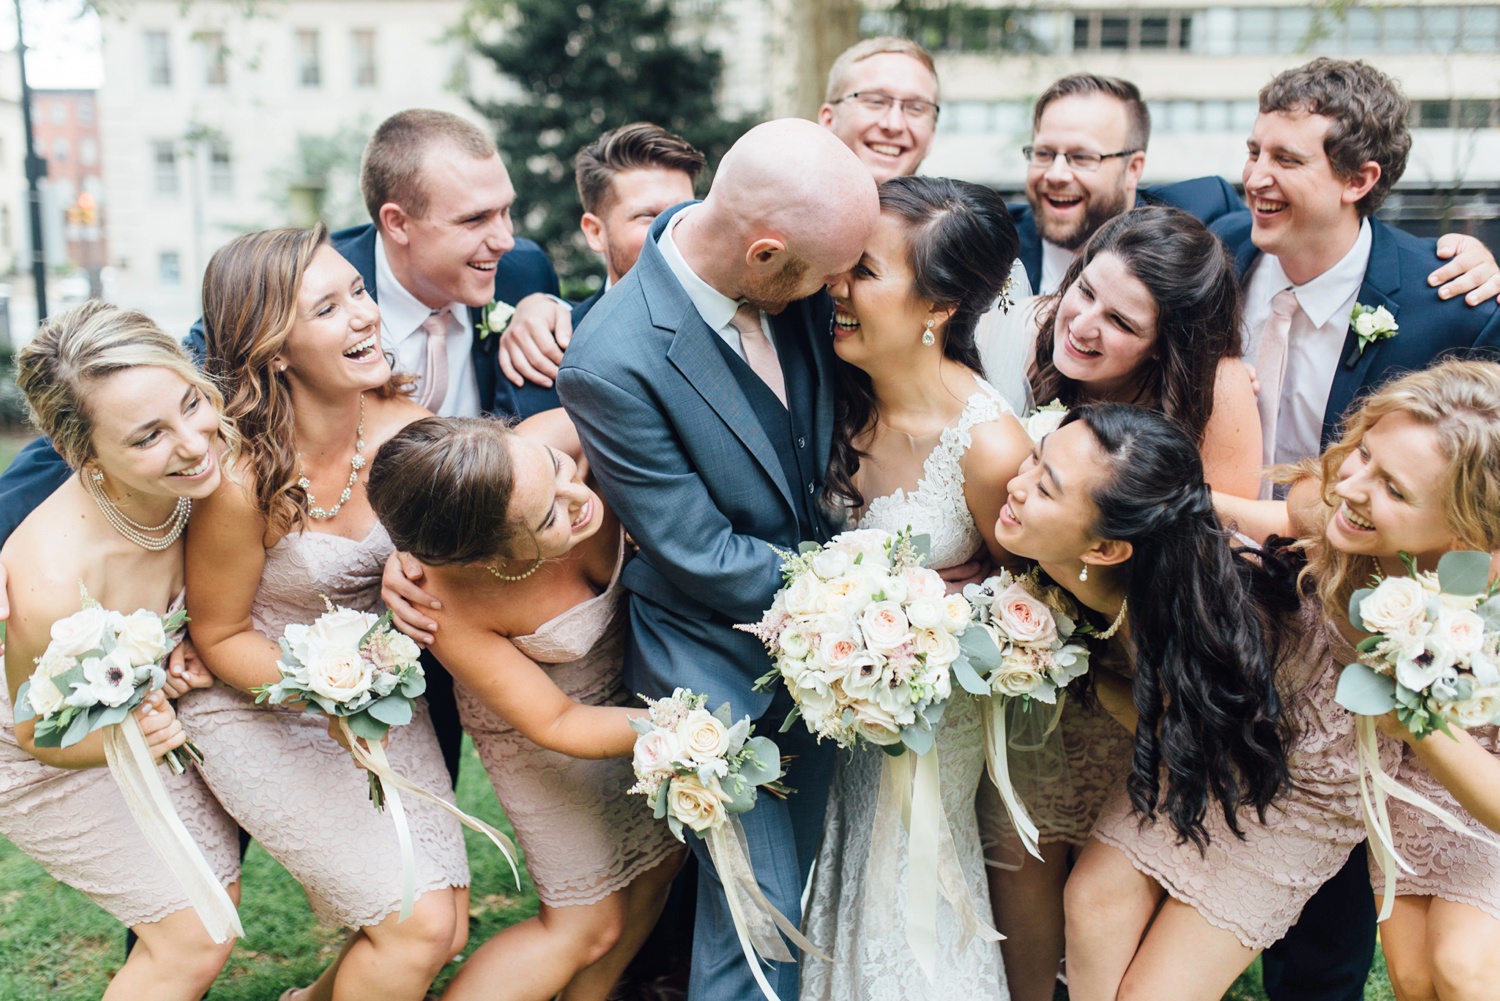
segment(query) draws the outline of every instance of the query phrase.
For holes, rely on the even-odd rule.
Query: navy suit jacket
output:
[[[1460,297],[1444,301],[1426,280],[1435,262],[1435,241],[1419,238],[1370,218],[1372,241],[1369,261],[1356,302],[1373,307],[1384,306],[1397,319],[1397,335],[1371,344],[1359,352],[1357,335],[1350,326],[1325,408],[1322,443],[1325,448],[1337,437],[1339,424],[1360,397],[1393,378],[1426,367],[1443,355],[1500,357],[1500,306],[1492,300],[1471,308]],[[1261,253],[1251,240],[1252,221],[1249,212],[1228,216],[1211,227],[1229,249],[1242,282]]]
[[[70,471],[45,438],[29,444],[0,478],[0,546],[23,520],[67,479]],[[479,337],[478,325],[482,320],[482,309],[469,310],[475,327],[472,349],[482,410],[498,415],[523,417],[558,406],[556,390],[532,385],[516,388],[500,375],[497,358],[499,336]],[[513,305],[531,292],[558,293],[558,279],[544,251],[532,241],[517,238],[514,248],[503,256],[496,267],[495,298]],[[332,246],[353,265],[363,278],[367,290],[378,303],[375,260],[375,226],[367,224],[332,233]],[[193,325],[184,343],[200,362],[206,350],[201,318]]]
[[[1245,211],[1244,202],[1231,184],[1218,177],[1204,177],[1171,184],[1138,189],[1135,207],[1150,205],[1167,205],[1186,211],[1208,224],[1228,214]],[[1010,206],[1021,242],[1020,256],[1034,292],[1039,288],[1042,275],[1042,241],[1031,206],[1026,203]]]
[[[575,422],[600,487],[641,550],[625,567],[620,581],[631,593],[632,630],[626,680],[632,690],[659,697],[680,685],[708,695],[709,705],[729,700],[736,715],[762,716],[773,694],[752,690],[752,682],[771,665],[760,641],[732,625],[758,621],[782,584],[779,549],[795,551],[803,536],[797,513],[802,484],[788,484],[779,453],[707,326],[669,268],[655,242],[674,210],[659,216],[635,266],[588,314],[565,354],[557,382],[563,403]],[[832,301],[822,292],[792,304],[772,321],[777,342],[810,339],[815,388],[812,399],[791,399],[811,428],[812,465],[820,477],[828,462],[833,423],[831,338],[814,334],[829,328]],[[819,526],[825,539],[832,525]]]

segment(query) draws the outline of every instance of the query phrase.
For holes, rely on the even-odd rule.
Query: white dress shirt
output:
[[[413,296],[395,277],[384,249],[382,236],[377,231],[375,245],[376,288],[382,319],[382,347],[395,355],[395,369],[419,376],[417,393],[419,399],[426,374],[426,338],[421,325],[433,311]],[[480,415],[479,389],[471,352],[473,335],[468,306],[451,302],[450,330],[446,344],[448,360],[448,388],[446,396],[438,411],[439,416],[475,417]]]
[[[1292,316],[1276,431],[1275,454],[1266,459],[1284,464],[1320,454],[1324,416],[1334,377],[1341,362],[1350,319],[1368,265],[1372,236],[1368,221],[1362,221],[1356,240],[1346,255],[1328,270],[1300,286],[1292,284],[1275,255],[1263,254],[1253,267],[1246,288],[1243,323],[1245,358],[1254,360],[1275,295],[1291,287],[1301,309]]]
[[[672,234],[678,223],[697,206],[691,206],[680,211],[669,220],[658,242],[658,247],[669,269],[678,280],[704,322],[721,337],[742,360],[746,358],[739,331],[731,324],[740,303],[714,289],[693,271],[675,245]],[[766,315],[761,313],[761,327],[774,348],[770,324]]]
[[[1070,250],[1043,239],[1041,243],[1042,252],[1040,285],[1037,291],[1037,295],[1049,295],[1058,290],[1063,277],[1078,255],[1079,251]]]

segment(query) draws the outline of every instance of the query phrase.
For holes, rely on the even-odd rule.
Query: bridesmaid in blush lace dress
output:
[[[447,1001],[491,999],[499,982],[513,1001],[603,1001],[655,922],[684,850],[641,797],[625,794],[635,779],[628,758],[635,740],[621,675],[626,622],[619,576],[626,552],[623,530],[591,484],[573,426],[560,409],[533,417],[516,433],[494,420],[434,418],[412,424],[383,446],[371,472],[370,500],[401,552],[421,562],[414,575],[427,591],[410,595],[425,608],[438,601],[430,648],[455,677],[460,714],[520,842],[541,903],[539,916],[507,928],[476,949],[444,994]]]
[[[381,570],[393,547],[365,498],[365,459],[401,427],[428,414],[402,393],[409,380],[393,375],[380,347],[380,315],[355,269],[332,249],[321,226],[313,230],[281,230],[238,237],[215,254],[204,277],[207,368],[227,388],[227,411],[245,438],[243,458],[203,504],[188,541],[190,629],[218,683],[183,701],[183,724],[207,756],[206,778],[229,812],[303,885],[318,917],[354,929],[339,957],[309,990],[286,992],[297,999],[420,1001],[435,975],[466,943],[469,872],[459,824],[441,808],[409,796],[404,802],[415,850],[415,911],[398,923],[402,869],[393,819],[370,803],[366,777],[330,734],[328,722],[293,706],[256,705],[250,689],[277,679],[278,639],[289,622],[310,623],[324,611],[324,600],[378,613]],[[451,798],[451,787],[424,703],[412,720],[390,732],[387,749],[394,770],[422,786]]]
[[[102,734],[96,733],[67,748],[36,747],[33,721],[12,722],[16,693],[50,643],[53,623],[80,610],[80,584],[105,608],[128,613],[142,608],[162,614],[181,601],[184,545],[178,541],[192,500],[206,496],[218,484],[223,450],[217,390],[195,370],[178,345],[145,316],[95,300],[49,319],[19,356],[18,379],[39,426],[77,472],[23,521],[1,551],[11,609],[5,644],[6,685],[0,692],[0,835],[132,929],[141,940],[103,993],[106,1001],[144,998],[195,1001],[209,989],[234,943],[214,944],[180,884],[147,842],[106,764]],[[178,815],[231,897],[237,899],[239,870],[234,827],[194,769],[176,777],[160,772]],[[167,699],[207,675],[176,666],[165,688],[135,712],[152,753],[159,755],[183,742],[183,731]],[[63,694],[53,686],[48,700],[60,705]]]

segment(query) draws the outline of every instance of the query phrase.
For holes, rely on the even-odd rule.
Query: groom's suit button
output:
[[[805,436],[798,436],[796,444],[799,449],[805,448],[806,444],[806,440]]]
[[[815,484],[809,482],[808,487],[808,494],[813,495],[816,489]]]

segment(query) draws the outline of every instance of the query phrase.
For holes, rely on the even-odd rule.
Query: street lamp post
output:
[[[46,160],[36,154],[32,126],[32,110],[31,91],[26,72],[21,0],[14,0],[17,28],[17,51],[21,85],[21,107],[25,137],[26,171],[31,228],[32,274],[34,279],[38,324],[47,317],[46,293],[46,263],[43,245],[41,196],[38,183],[47,173]]]

